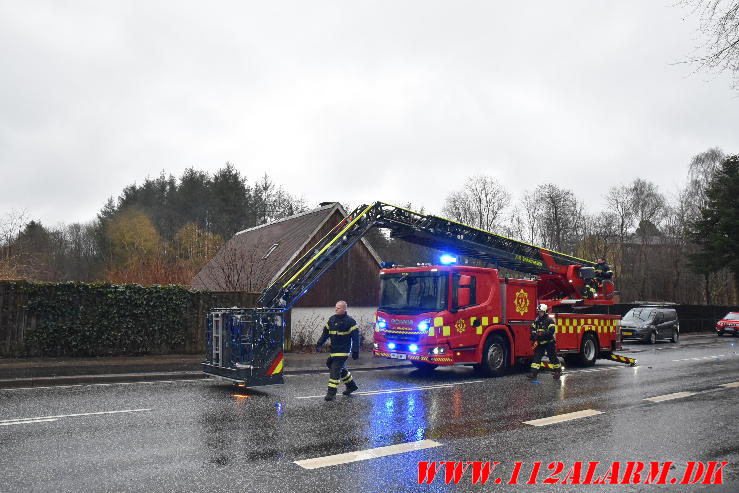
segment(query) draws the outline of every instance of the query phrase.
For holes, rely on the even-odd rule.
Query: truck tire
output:
[[[411,363],[419,372],[424,373],[429,373],[434,371],[438,365],[430,363],[419,361],[411,361]]]
[[[593,334],[588,333],[583,336],[580,351],[575,360],[578,366],[589,367],[594,366],[596,361],[599,349],[597,340]]]
[[[505,340],[500,335],[491,335],[486,340],[482,355],[482,360],[480,364],[475,365],[475,370],[480,374],[484,376],[499,376],[504,373],[508,365],[508,346]]]

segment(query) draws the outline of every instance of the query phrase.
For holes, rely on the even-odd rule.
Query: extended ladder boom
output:
[[[307,253],[288,268],[262,294],[257,303],[261,307],[287,310],[338,260],[373,227],[389,228],[394,236],[413,243],[482,260],[523,273],[564,279],[572,275],[574,268],[595,266],[592,262],[532,245],[435,216],[422,214],[381,202],[368,205],[361,205],[338,224]]]

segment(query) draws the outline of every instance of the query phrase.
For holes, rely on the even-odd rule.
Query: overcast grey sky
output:
[[[411,202],[438,213],[446,195],[475,173],[496,176],[516,195],[545,181],[572,188],[591,210],[601,209],[606,188],[639,177],[657,182],[667,194],[683,183],[690,157],[715,145],[730,153],[739,153],[739,99],[727,76],[691,73],[694,67],[681,64],[700,43],[696,19],[671,0],[593,1],[257,1],[209,2],[177,1],[0,1],[0,215],[17,208],[48,225],[91,220],[109,196],[117,196],[124,186],[164,172],[179,176],[187,166],[214,172],[230,160],[251,180],[266,172],[293,194],[304,196],[310,206],[323,200]]]

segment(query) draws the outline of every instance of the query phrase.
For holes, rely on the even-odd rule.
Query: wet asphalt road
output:
[[[544,462],[537,481],[547,478],[546,465],[553,461],[564,461],[566,472],[573,461],[675,461],[675,476],[681,477],[686,461],[729,461],[724,471],[725,487],[703,487],[710,491],[739,491],[739,388],[720,385],[739,381],[739,338],[685,337],[679,344],[661,343],[655,346],[631,344],[621,353],[639,358],[639,366],[633,368],[600,359],[594,369],[568,369],[561,382],[543,374],[539,383],[529,383],[521,371],[493,379],[480,379],[467,367],[438,370],[428,377],[410,369],[354,372],[362,394],[323,402],[327,374],[289,375],[284,386],[247,390],[205,381],[159,382],[0,390],[0,491],[371,491],[576,491],[572,485],[496,486],[493,478],[510,476],[515,461],[524,461],[519,483],[527,482],[534,461]],[[443,473],[430,485],[417,485],[418,461],[501,461],[487,485],[472,484],[468,472],[457,485],[444,485]],[[298,466],[296,461],[424,440],[434,441],[434,447],[308,470]],[[594,410],[602,414],[538,427],[523,422],[582,410]],[[597,491],[674,491],[677,486],[598,486]],[[653,403],[644,399],[678,392],[696,392],[689,396]],[[679,491],[692,491],[698,487],[680,486]]]

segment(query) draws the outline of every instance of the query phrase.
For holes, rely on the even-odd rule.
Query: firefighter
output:
[[[590,279],[586,279],[581,294],[583,298],[593,298],[597,296],[598,282],[594,277]]]
[[[537,306],[537,317],[532,324],[531,333],[530,337],[535,346],[534,355],[531,365],[531,370],[527,377],[532,380],[536,379],[539,371],[542,358],[545,352],[546,352],[554,372],[553,379],[559,379],[561,375],[561,367],[560,362],[556,354],[556,346],[554,338],[556,325],[554,321],[548,314],[548,307],[545,303]]]
[[[346,385],[343,395],[349,395],[358,389],[350,372],[346,369],[345,364],[351,352],[353,360],[358,360],[360,343],[359,331],[356,321],[347,314],[347,303],[343,301],[338,301],[335,306],[335,315],[331,316],[325,326],[316,346],[316,351],[320,351],[323,344],[330,338],[330,354],[326,364],[330,371],[327,393],[325,397],[326,401],[334,400],[340,382]]]
[[[599,282],[599,284],[607,280],[611,280],[613,276],[613,272],[610,265],[606,263],[605,258],[601,257],[597,259],[597,262],[594,268],[596,278]]]

